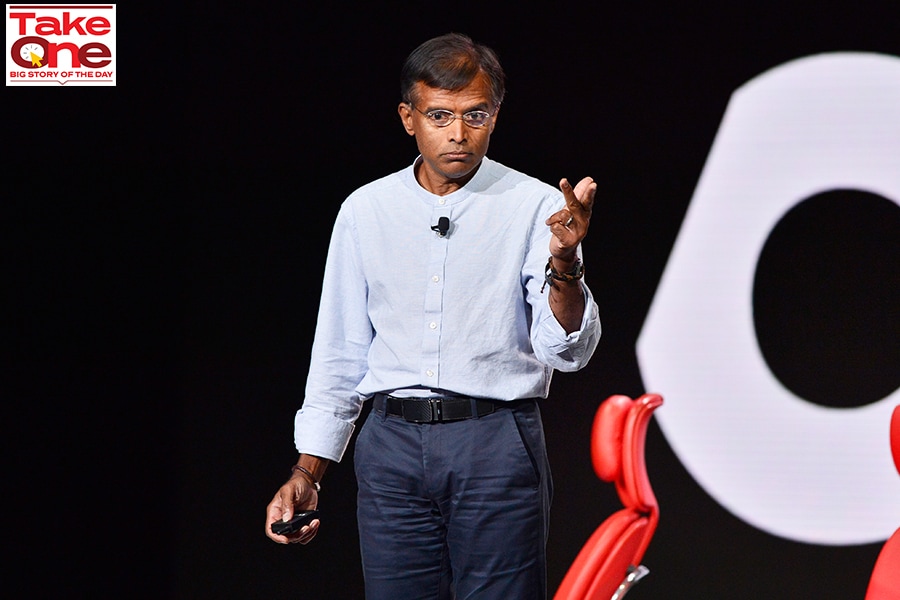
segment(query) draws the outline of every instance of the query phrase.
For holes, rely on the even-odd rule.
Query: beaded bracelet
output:
[[[306,478],[313,486],[317,493],[321,491],[321,487],[319,483],[310,471],[304,467],[300,465],[295,465],[291,467],[291,473],[296,473],[298,472]]]

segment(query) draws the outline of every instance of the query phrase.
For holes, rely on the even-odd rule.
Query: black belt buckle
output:
[[[406,421],[414,423],[423,423],[440,422],[442,419],[442,398],[435,398],[433,399],[405,399],[402,403],[402,416]]]

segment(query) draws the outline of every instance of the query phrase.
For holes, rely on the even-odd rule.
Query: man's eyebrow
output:
[[[480,102],[464,109],[461,114],[464,114],[469,112],[478,111],[490,112],[490,102]],[[422,111],[426,113],[436,111],[444,111],[453,112],[451,109],[440,106],[429,106]]]

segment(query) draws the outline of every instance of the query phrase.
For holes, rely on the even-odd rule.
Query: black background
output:
[[[396,117],[399,68],[408,52],[428,37],[457,30],[495,48],[508,73],[508,91],[489,156],[550,183],[591,175],[601,184],[584,258],[605,326],[597,353],[585,371],[557,375],[544,414],[556,488],[549,553],[553,589],[594,527],[619,507],[617,497],[591,470],[587,442],[595,406],[609,394],[644,392],[633,347],[730,95],[739,85],[779,64],[816,53],[850,50],[900,54],[898,12],[890,3],[721,3],[717,8],[655,3],[541,3],[533,6],[447,3],[187,3],[177,6],[117,6],[118,87],[6,87],[4,227],[13,306],[4,321],[8,330],[10,461],[18,575],[40,596],[78,592],[99,597],[260,598],[362,598],[351,457],[329,469],[321,498],[323,530],[310,546],[278,546],[263,536],[264,508],[294,462],[292,418],[302,399],[328,237],[340,202],[357,186],[410,164],[417,151]],[[644,562],[652,571],[629,598],[862,598],[880,544],[825,548],[774,538],[730,516],[700,489],[677,461],[654,422],[647,440],[648,465],[663,517]],[[885,342],[895,353],[879,376],[896,373],[896,335]],[[778,264],[777,248],[769,247],[768,264]]]

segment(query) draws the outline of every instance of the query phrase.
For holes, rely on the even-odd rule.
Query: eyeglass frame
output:
[[[426,112],[421,111],[411,102],[406,102],[410,107],[417,112],[428,118],[428,122],[435,127],[439,128],[443,128],[448,126],[458,119],[460,119],[469,127],[476,129],[480,129],[488,125],[490,121],[496,114],[500,110],[498,105],[492,113],[484,110],[471,110],[458,116],[455,112],[445,109],[437,109]],[[482,113],[487,115],[482,125],[475,125],[471,123],[466,119],[466,115],[469,115],[473,113]],[[444,124],[439,124],[434,121],[433,116],[436,113],[443,113],[452,117]]]

